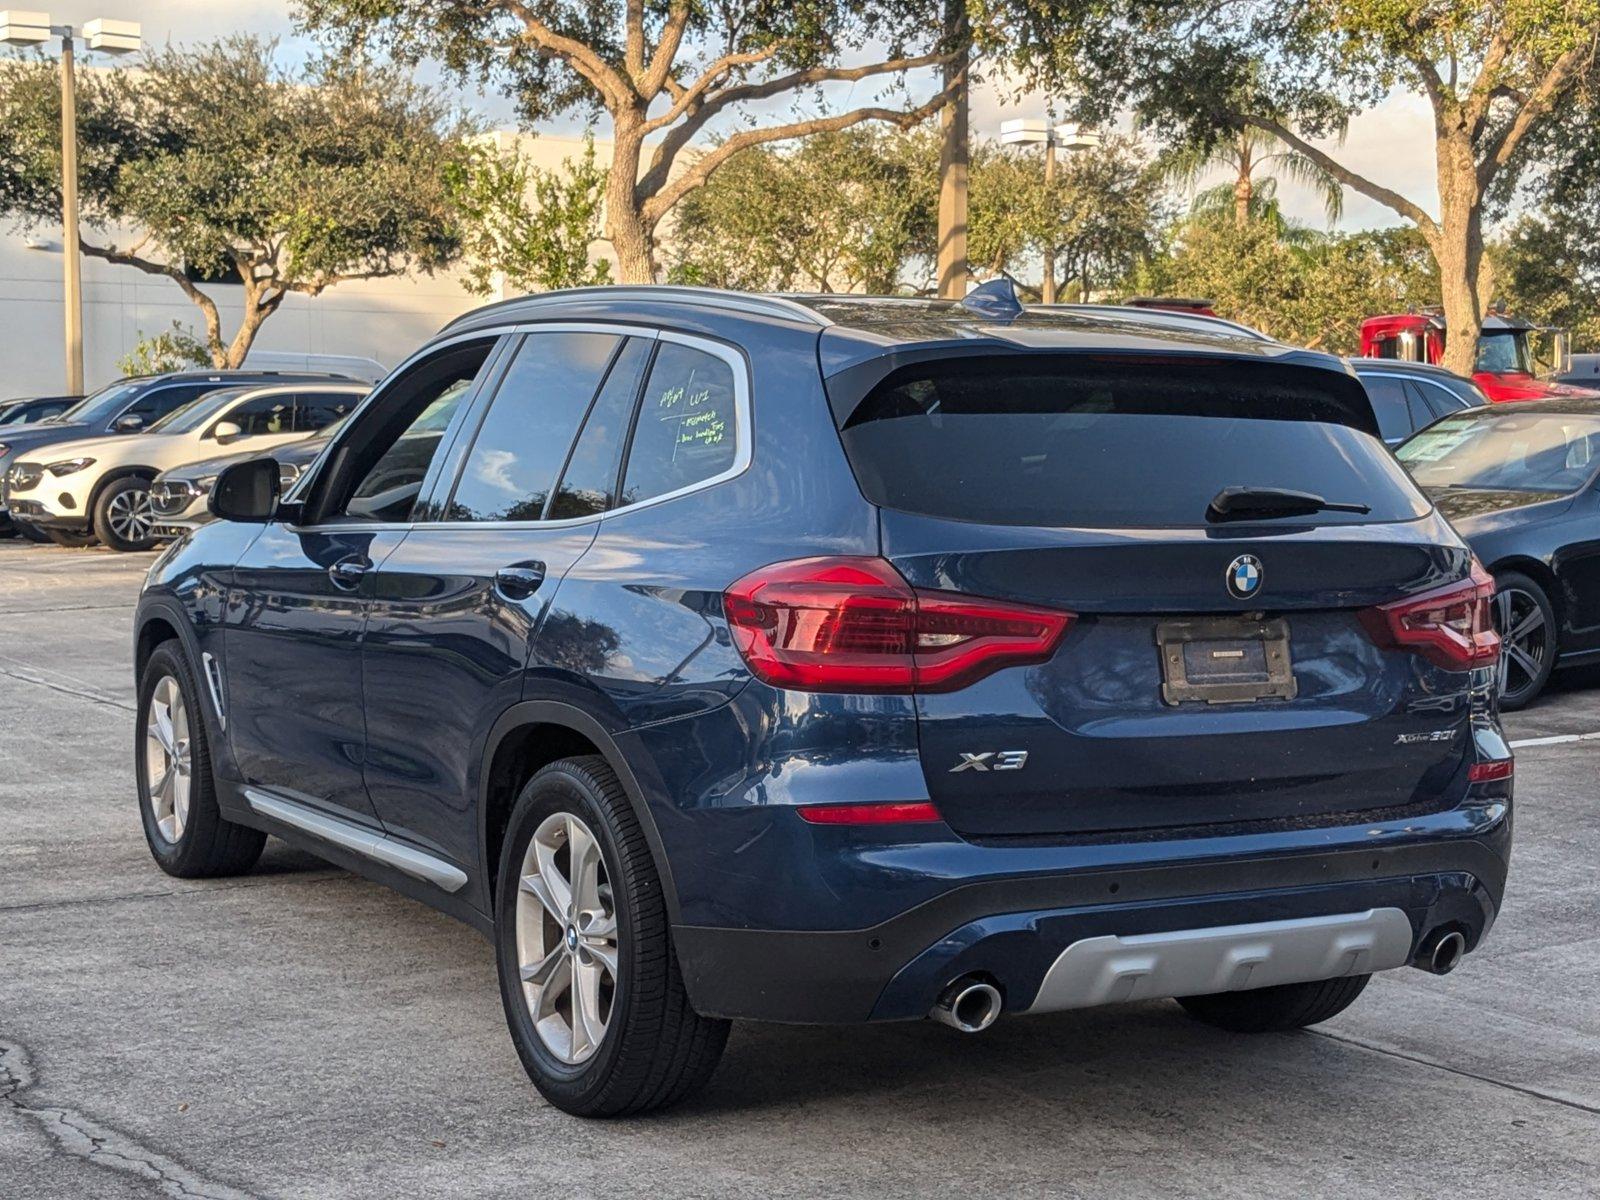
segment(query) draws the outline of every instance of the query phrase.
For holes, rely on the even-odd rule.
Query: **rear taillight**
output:
[[[1469,783],[1484,783],[1508,780],[1514,777],[1514,759],[1507,758],[1474,763],[1469,768]]]
[[[1070,613],[911,587],[886,559],[866,557],[824,557],[777,563],[750,573],[726,589],[725,612],[737,647],[755,677],[782,688],[823,692],[931,692],[956,690],[1000,668],[1048,660],[1073,617]]]
[[[1437,665],[1450,670],[1461,671],[1497,664],[1501,642],[1492,625],[1491,606],[1496,587],[1492,576],[1474,559],[1469,579],[1366,610],[1361,615],[1370,633],[1381,644],[1411,650]]]

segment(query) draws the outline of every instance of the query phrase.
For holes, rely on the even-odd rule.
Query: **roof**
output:
[[[1466,410],[1475,416],[1482,415],[1497,419],[1532,414],[1549,414],[1600,417],[1600,399],[1589,399],[1578,397],[1522,400],[1511,403],[1492,404],[1488,406]]]
[[[1294,348],[1227,321],[1164,310],[1104,305],[1023,307],[1005,280],[980,286],[962,301],[897,296],[757,294],[706,288],[647,285],[570,289],[496,302],[454,319],[442,331],[453,334],[517,323],[559,319],[668,320],[675,310],[700,322],[718,313],[824,334],[823,368],[828,375],[866,357],[915,344],[930,348],[947,345],[1000,352],[1054,349],[1160,353],[1201,353],[1289,360],[1342,372],[1345,366],[1333,356]]]
[[[1353,356],[1348,360],[1357,373],[1380,371],[1444,379],[1460,383],[1472,383],[1471,379],[1464,377],[1435,364],[1419,363],[1411,360]]]

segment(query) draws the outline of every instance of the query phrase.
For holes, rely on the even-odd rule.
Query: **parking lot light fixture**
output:
[[[1075,123],[1056,123],[1050,118],[1021,118],[1001,122],[1000,141],[1002,145],[1041,144],[1045,147],[1045,187],[1048,192],[1054,181],[1057,148],[1073,152],[1097,148],[1102,142],[1098,131],[1086,129]],[[1047,246],[1043,252],[1041,299],[1044,304],[1053,304],[1056,300],[1055,256],[1054,246]]]
[[[52,25],[47,11],[0,9],[0,43],[21,47],[40,47],[54,37],[60,40],[61,81],[63,260],[66,391],[77,395],[84,393],[81,269],[79,223],[75,58],[76,32],[71,25]],[[141,26],[136,22],[100,18],[88,22],[82,31],[88,50],[117,55],[138,51],[141,46]]]

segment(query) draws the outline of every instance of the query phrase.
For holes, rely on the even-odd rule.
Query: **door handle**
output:
[[[543,563],[531,562],[504,567],[497,571],[494,578],[494,584],[497,591],[508,600],[519,601],[528,599],[539,589],[545,578],[545,567]]]
[[[359,588],[367,572],[371,570],[373,565],[370,560],[357,556],[350,556],[337,561],[328,568],[328,574],[333,585],[341,590],[353,591]]]

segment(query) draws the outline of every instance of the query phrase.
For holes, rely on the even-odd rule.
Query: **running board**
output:
[[[388,835],[319,811],[299,802],[246,786],[242,791],[250,808],[255,812],[400,871],[452,894],[464,886],[468,878],[464,872],[443,859],[397,841]]]
[[[1097,936],[1068,945],[1048,970],[1030,1012],[1046,1012],[1128,1001],[1212,994],[1371,973],[1407,965],[1411,956],[1413,929],[1407,916],[1399,909],[1385,908],[1356,913],[1128,936]]]

